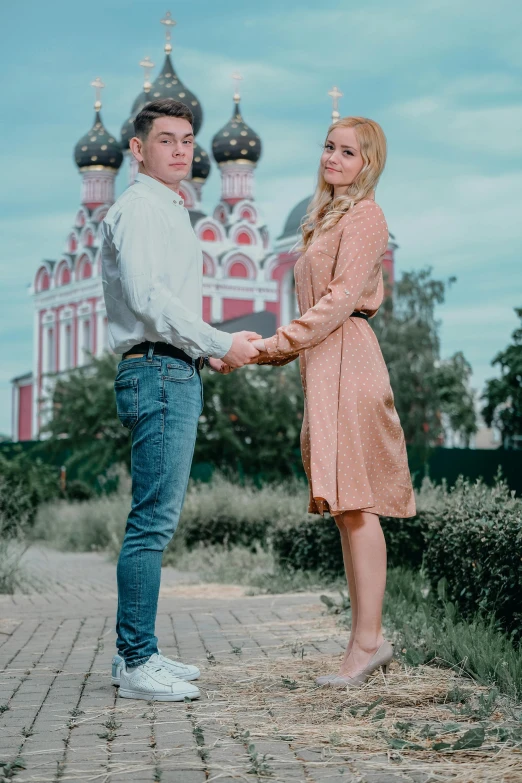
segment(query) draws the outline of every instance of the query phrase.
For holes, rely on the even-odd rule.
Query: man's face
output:
[[[193,158],[194,136],[192,126],[186,119],[175,117],[161,117],[154,120],[151,130],[145,140],[135,137],[130,142],[131,151],[140,164],[140,172],[155,178],[171,189],[176,190],[180,182],[189,175]]]

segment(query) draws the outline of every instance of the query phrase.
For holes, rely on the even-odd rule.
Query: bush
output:
[[[12,484],[0,475],[0,594],[12,594],[17,589],[23,586],[27,578],[21,564],[21,560],[26,548],[25,533],[32,508],[29,503],[26,508],[23,503],[25,497],[18,484]]]
[[[222,545],[227,546],[240,545],[253,548],[257,545],[266,545],[275,524],[290,520],[302,514],[302,510],[306,503],[307,491],[304,483],[291,478],[283,484],[266,486],[259,489],[249,484],[241,486],[232,483],[221,476],[217,474],[209,484],[190,484],[176,537],[189,549],[201,544],[206,545]]]
[[[0,454],[0,515],[6,530],[12,526],[13,530],[19,523],[25,526],[33,524],[39,504],[57,496],[59,491],[59,473],[56,469],[44,464],[40,459],[32,460],[22,452],[8,459]]]
[[[436,589],[441,579],[447,599],[456,604],[465,615],[472,616],[478,612],[484,615],[494,615],[506,631],[522,637],[522,614],[520,603],[522,583],[522,501],[516,497],[501,480],[493,489],[478,481],[474,485],[461,478],[451,490],[440,493],[437,504],[425,512],[427,547],[424,565],[432,586]]]
[[[39,508],[33,532],[33,537],[47,542],[59,550],[68,551],[83,551],[113,549],[118,549],[121,542],[130,505],[130,496],[123,491],[107,496],[103,495],[87,501],[71,502],[61,499],[43,505]]]
[[[329,578],[341,575],[344,571],[340,538],[337,526],[332,518],[301,513],[286,524],[279,524],[273,532],[272,539],[275,556],[279,564],[295,569],[314,570]],[[389,567],[402,566],[418,568],[422,563],[425,546],[424,536],[425,520],[425,512],[421,509],[416,517],[409,519],[380,518],[387,545]]]

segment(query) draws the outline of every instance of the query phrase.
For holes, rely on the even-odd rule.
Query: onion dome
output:
[[[118,170],[122,163],[123,159],[121,148],[118,142],[103,125],[100,113],[101,106],[100,91],[105,86],[99,77],[91,85],[96,89],[95,116],[93,127],[77,142],[74,151],[75,161],[80,170],[90,167],[100,167]]]
[[[165,98],[170,98],[181,102],[188,106],[194,115],[193,127],[195,136],[199,131],[202,125],[203,115],[201,105],[196,97],[180,80],[175,71],[171,60],[169,54],[167,54],[163,68],[161,72],[153,83],[150,94],[149,100],[153,100]]]
[[[277,239],[281,239],[289,237],[293,237],[299,233],[302,222],[307,213],[309,205],[312,199],[311,195],[298,203],[291,211],[288,216],[281,234]]]
[[[136,98],[132,106],[130,115],[121,128],[121,140],[120,145],[124,152],[128,150],[130,139],[135,135],[134,130],[134,120],[137,115],[151,99],[150,92],[152,86],[150,82],[150,70],[155,66],[148,56],[138,63],[144,68],[145,76],[142,92]]]
[[[191,179],[196,180],[205,181],[210,173],[211,165],[209,156],[200,146],[196,141],[194,144],[194,154],[192,168]]]
[[[259,137],[243,120],[240,108],[240,96],[237,87],[234,96],[234,105],[231,120],[213,137],[212,148],[213,155],[218,165],[227,162],[249,161],[256,164],[261,156],[261,141]],[[241,79],[239,75],[232,78]]]
[[[198,133],[201,127],[203,118],[203,114],[201,105],[196,97],[181,81],[176,73],[169,54],[172,52],[170,28],[175,26],[176,22],[172,18],[170,12],[167,12],[165,17],[161,22],[166,28],[166,43],[164,48],[166,55],[164,64],[161,72],[153,83],[151,88],[149,100],[169,98],[182,102],[188,106],[192,112],[194,120],[193,124],[194,134]]]

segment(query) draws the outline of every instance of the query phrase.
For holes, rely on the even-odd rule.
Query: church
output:
[[[162,22],[165,28],[164,62],[160,74],[151,82],[152,63],[148,57],[141,61],[145,74],[143,88],[132,105],[129,117],[123,124],[119,139],[104,126],[101,114],[101,90],[104,84],[98,77],[92,84],[96,92],[94,123],[74,147],[74,159],[81,177],[81,199],[62,251],[53,260],[45,259],[38,265],[31,291],[34,303],[32,371],[13,380],[12,436],[15,441],[36,440],[49,414],[55,378],[85,364],[108,349],[107,321],[102,291],[100,226],[115,197],[115,180],[120,170],[126,168],[129,187],[133,184],[138,166],[129,149],[134,117],[150,100],[169,97],[186,103],[193,112],[195,137],[202,126],[203,112],[199,99],[179,78],[172,61],[171,31],[176,23],[168,11]],[[304,198],[289,213],[281,235],[273,241],[255,199],[255,173],[262,154],[262,140],[244,119],[239,92],[240,76],[235,76],[236,83],[231,117],[213,137],[211,155],[195,142],[191,177],[183,181],[180,193],[203,251],[203,319],[229,333],[249,328],[269,337],[277,327],[295,317],[296,309],[293,275],[300,225],[311,197]],[[210,215],[202,210],[202,192],[212,167],[211,158],[217,166],[221,177],[221,197]],[[389,285],[393,285],[395,243],[391,235],[384,263]],[[330,93],[334,102],[333,120],[339,117],[337,101],[341,94],[335,87]]]

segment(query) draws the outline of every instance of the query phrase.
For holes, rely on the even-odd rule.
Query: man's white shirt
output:
[[[203,264],[201,248],[193,230],[188,212],[180,196],[155,179],[138,173],[135,183],[126,190],[110,208],[102,224],[103,243],[101,252],[103,289],[108,321],[109,346],[116,353],[123,353],[143,341],[166,342],[183,350],[194,359],[204,355],[222,358],[232,346],[232,335],[218,330],[202,320],[202,286]]]

